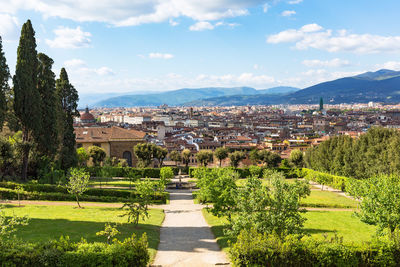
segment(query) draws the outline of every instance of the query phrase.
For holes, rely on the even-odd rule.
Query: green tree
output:
[[[379,234],[383,234],[386,229],[390,236],[392,235],[396,228],[400,228],[400,177],[391,175],[393,176],[376,176],[358,183],[357,184],[357,188],[353,188],[352,192],[357,198],[361,200],[360,205],[360,210],[357,214],[362,221],[368,224],[377,225]]]
[[[175,161],[176,165],[177,167],[178,165],[178,164],[182,159],[181,154],[177,151],[171,151],[169,154],[169,158],[173,161]]]
[[[145,218],[149,218],[148,207],[151,201],[151,197],[155,194],[154,193],[152,182],[148,179],[145,180],[138,183],[136,187],[138,195],[139,195],[138,199],[131,199],[122,206],[122,209],[126,212],[119,217],[128,217],[128,223],[132,223],[133,225],[137,226],[141,217],[143,221]]]
[[[100,166],[100,165],[104,160],[106,157],[106,153],[104,149],[100,147],[96,146],[90,146],[88,150],[90,158],[92,158],[92,163],[93,161],[94,166]]]
[[[232,167],[237,168],[239,166],[240,162],[246,158],[246,154],[244,152],[240,151],[236,151],[229,154],[230,164]]]
[[[13,164],[14,158],[13,160],[14,155],[13,154],[14,150],[12,144],[6,138],[2,137],[0,137],[0,177],[2,178],[8,174],[10,173]]]
[[[9,70],[3,50],[2,45],[2,39],[0,35],[0,131],[2,128],[6,117],[7,109],[7,104],[6,97],[10,90],[10,88],[8,82],[11,76],[10,75]]]
[[[53,159],[59,147],[58,128],[57,124],[59,107],[58,106],[58,98],[55,87],[55,75],[52,70],[53,60],[43,53],[38,53],[38,86],[37,86],[41,99],[41,117],[42,115],[41,123],[42,127],[37,138],[37,148],[40,154]]]
[[[181,154],[182,160],[185,165],[186,169],[187,168],[190,162],[191,151],[188,149],[184,149]]]
[[[33,144],[34,138],[40,134],[41,124],[41,101],[38,89],[38,77],[37,73],[38,67],[38,63],[36,47],[35,33],[30,20],[28,20],[22,27],[20,40],[17,52],[17,63],[14,78],[13,76],[14,92],[14,111],[21,127],[23,136],[22,139],[23,143],[22,158],[22,179],[26,181],[27,177],[29,154]]]
[[[115,236],[121,233],[117,230],[116,225],[111,225],[110,223],[106,223],[105,226],[104,230],[100,231],[96,233],[96,236],[105,236],[107,239],[107,244],[110,244],[111,239]]]
[[[83,147],[81,147],[77,149],[77,155],[78,163],[80,167],[85,167],[87,164],[87,162],[90,158],[90,156]]]
[[[219,147],[221,148],[217,148],[214,153],[215,157],[219,160],[219,167],[221,167],[222,163],[222,161],[228,157],[228,151],[229,153],[228,149],[224,147]]]
[[[74,87],[69,81],[68,75],[64,67],[60,72],[60,76],[56,83],[56,89],[59,102],[60,111],[59,114],[59,126],[61,149],[60,147],[59,159],[60,165],[63,170],[67,170],[67,169],[76,165],[77,163],[77,158],[75,146],[76,143],[74,129],[73,127],[74,117],[80,115],[77,109],[77,105],[79,98],[77,90]]]
[[[281,157],[276,153],[271,152],[267,150],[262,150],[257,153],[259,153],[259,157],[262,162],[266,164],[267,167],[271,168],[278,167],[278,166],[281,161]]]
[[[139,165],[142,167],[147,167],[151,165],[153,158],[154,149],[155,145],[150,143],[142,143],[135,146],[134,147],[134,153],[138,159],[139,161]]]
[[[296,167],[299,168],[303,167],[304,163],[303,154],[299,149],[295,149],[291,151],[289,159],[292,164]]]
[[[157,167],[161,168],[163,164],[163,162],[166,157],[168,153],[168,150],[159,146],[153,146],[153,157],[158,160],[159,166]]]
[[[324,108],[323,98],[321,96],[319,104],[319,109],[321,112]]]
[[[77,203],[79,208],[81,208],[79,201],[79,197],[86,191],[87,191],[89,183],[90,175],[82,169],[72,168],[70,170],[69,181],[67,185],[67,189],[70,194],[75,195]]]
[[[261,159],[260,158],[260,154],[258,150],[252,150],[249,154],[249,159],[251,160],[253,164],[257,164],[259,163]]]
[[[196,154],[196,158],[200,165],[205,167],[210,163],[213,161],[213,153],[211,151],[203,150],[205,151],[200,151]]]

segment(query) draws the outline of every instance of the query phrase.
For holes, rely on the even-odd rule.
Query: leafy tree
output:
[[[77,155],[78,163],[80,167],[85,167],[87,164],[87,162],[90,158],[90,156],[83,147],[81,147],[76,150],[77,151]]]
[[[138,183],[136,187],[139,198],[137,199],[132,199],[124,204],[122,207],[123,210],[125,210],[125,213],[119,216],[123,217],[128,216],[128,223],[132,223],[137,226],[140,218],[144,219],[149,217],[148,208],[149,203],[150,205],[151,198],[154,193],[152,182],[148,179],[145,180]]]
[[[260,158],[260,154],[258,150],[252,150],[249,154],[249,159],[254,163],[252,164],[257,164],[259,163],[261,159]]]
[[[160,179],[161,179],[165,181],[165,183],[169,183],[172,178],[174,178],[174,173],[172,168],[170,167],[163,167],[162,169],[161,167],[160,174]]]
[[[196,154],[196,158],[200,165],[205,167],[210,163],[213,161],[213,153],[210,151],[203,150],[205,151],[200,151]]]
[[[32,147],[34,137],[36,137],[40,134],[41,124],[41,101],[38,89],[38,74],[37,76],[38,64],[35,35],[30,19],[27,22],[23,24],[17,54],[17,63],[14,78],[13,76],[14,92],[14,111],[21,127],[23,136],[22,139],[23,143],[22,150],[22,179],[26,180],[27,176],[29,157],[29,153]]]
[[[190,160],[191,152],[189,149],[184,149],[181,154],[182,160],[186,167],[187,169],[189,162],[190,164]]]
[[[304,162],[303,157],[303,151],[302,153],[299,149],[295,149],[291,151],[289,159],[292,164],[296,167],[299,168],[303,167]]]
[[[2,137],[0,137],[0,177],[4,177],[6,175],[10,173],[13,162],[13,149],[14,151],[12,144],[6,138]]]
[[[257,153],[259,153],[259,157],[262,162],[266,164],[266,166],[270,168],[277,167],[281,161],[281,157],[277,154],[269,151],[267,150],[262,150]]]
[[[56,83],[56,89],[59,102],[60,111],[59,114],[59,126],[61,149],[60,148],[59,158],[60,164],[62,169],[65,170],[76,165],[77,163],[77,158],[75,146],[76,143],[75,138],[74,128],[73,127],[74,117],[80,115],[77,109],[77,105],[79,98],[77,90],[74,87],[69,81],[68,75],[64,67],[60,72],[60,76]]]
[[[89,183],[90,175],[82,169],[73,168],[71,169],[70,170],[69,181],[67,185],[67,189],[70,194],[75,195],[77,203],[79,208],[81,208],[79,201],[79,196],[83,194],[88,188]]]
[[[1,130],[6,117],[7,109],[7,104],[6,97],[10,90],[10,88],[8,82],[11,76],[10,75],[9,70],[3,50],[2,45],[2,39],[0,36],[0,130]]]
[[[310,190],[308,184],[304,181],[298,181],[294,184],[290,184],[286,182],[282,174],[274,172],[266,177],[269,181],[269,186],[263,186],[260,179],[254,176],[250,176],[246,184],[243,188],[238,188],[235,195],[236,201],[236,212],[231,221],[231,233],[236,234],[243,230],[248,230],[254,227],[259,233],[274,233],[283,238],[286,234],[301,233],[302,228],[305,220],[300,214],[306,210],[300,209],[300,199],[310,194]]]
[[[251,176],[261,177],[260,176],[262,172],[262,168],[261,167],[252,165],[252,166],[249,167],[249,171]]]
[[[230,163],[232,167],[237,168],[239,165],[240,161],[244,160],[246,158],[246,154],[244,152],[240,151],[236,151],[229,154]]]
[[[357,214],[362,221],[368,224],[377,225],[379,234],[383,233],[386,228],[390,236],[394,233],[395,229],[400,227],[400,178],[397,176],[377,176],[358,183],[356,188],[353,188],[352,193],[361,200],[360,205],[360,210]]]
[[[222,161],[228,157],[228,151],[229,153],[228,149],[224,147],[219,147],[221,148],[217,148],[214,153],[215,157],[219,160],[219,167],[221,167],[222,163]]]
[[[106,223],[105,226],[104,230],[100,231],[96,233],[96,236],[105,236],[107,239],[107,244],[110,244],[111,239],[115,236],[121,233],[117,230],[116,225],[111,225],[110,223]]]
[[[103,162],[106,157],[106,153],[104,149],[100,147],[96,146],[90,146],[88,150],[90,158],[92,158],[92,163],[93,161],[94,166],[100,166],[101,162]]]
[[[181,154],[177,151],[171,151],[169,155],[169,158],[173,161],[175,161],[176,165],[177,167],[178,165],[178,161],[179,163],[182,159]]]
[[[55,75],[52,70],[53,60],[43,53],[38,53],[38,89],[41,99],[41,117],[42,115],[41,123],[42,127],[38,137],[37,138],[37,147],[40,154],[49,157],[51,160],[55,155],[59,145],[57,121],[58,117],[57,110],[58,112],[58,97],[55,88]]]
[[[163,162],[166,157],[168,153],[168,150],[159,146],[154,146],[153,149],[153,156],[159,163],[159,168],[161,168],[163,164]]]
[[[143,167],[147,167],[151,165],[153,158],[154,146],[156,145],[149,143],[140,143],[142,144],[137,144],[134,148],[134,153],[139,160],[139,165]]]

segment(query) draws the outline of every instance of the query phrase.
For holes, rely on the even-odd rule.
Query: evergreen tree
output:
[[[319,110],[322,111],[324,107],[323,108],[324,103],[323,105],[323,99],[321,96],[319,106]]]
[[[6,60],[4,53],[2,49],[2,40],[0,36],[0,130],[1,130],[5,120],[7,110],[7,106],[6,95],[9,91],[9,86],[8,81],[10,77],[9,69]]]
[[[14,109],[16,117],[17,117],[23,133],[22,156],[22,179],[26,180],[28,166],[29,154],[34,136],[37,136],[41,128],[41,110],[40,95],[37,89],[37,74],[38,64],[36,46],[35,33],[29,19],[22,27],[20,40],[17,52],[17,63],[14,78],[13,76],[14,92]]]
[[[79,99],[78,93],[72,84],[70,84],[66,70],[63,67],[61,70],[59,79],[57,79],[56,84],[56,89],[57,93],[60,103],[60,107],[59,126],[61,141],[61,147],[59,156],[59,160],[61,168],[65,170],[77,164],[77,156],[75,146],[75,135],[73,125],[74,116],[78,116],[80,115],[77,109],[77,103]]]
[[[55,87],[55,75],[52,70],[53,60],[43,53],[38,53],[38,59],[39,63],[38,70],[38,88],[41,98],[41,104],[42,126],[40,134],[37,138],[38,148],[39,153],[53,159],[56,153],[59,144],[57,123],[58,99]]]

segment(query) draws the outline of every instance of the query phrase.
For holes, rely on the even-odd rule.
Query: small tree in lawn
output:
[[[241,161],[246,158],[246,154],[243,152],[239,151],[235,151],[235,152],[229,154],[230,163],[232,167],[237,168],[239,165],[240,161]]]
[[[24,191],[23,187],[19,185],[15,188],[15,189],[17,193],[18,197],[18,206],[20,206],[20,193],[21,195]]]
[[[172,178],[174,177],[174,173],[171,167],[162,167],[160,171],[160,186],[164,188],[165,188],[166,184],[170,183]]]
[[[69,181],[67,185],[67,189],[70,194],[75,195],[77,203],[79,208],[81,208],[79,201],[79,196],[83,194],[88,188],[89,181],[90,175],[82,169],[72,168],[70,171]]]
[[[219,147],[221,148],[217,148],[214,153],[216,158],[219,160],[219,167],[221,167],[222,163],[222,161],[228,157],[228,152],[229,152],[227,148],[223,147]]]
[[[165,148],[159,146],[155,146],[154,149],[153,153],[153,157],[158,160],[159,165],[157,166],[160,168],[162,167],[164,159],[165,159],[168,153],[168,150]]]
[[[213,152],[204,150],[206,151],[200,151],[196,154],[196,158],[197,160],[200,164],[201,165],[205,167],[210,163],[213,161]]]
[[[116,225],[111,225],[110,223],[106,223],[108,224],[105,224],[105,229],[96,233],[96,236],[105,236],[107,239],[107,244],[110,244],[111,239],[118,234],[120,234],[121,233],[117,230]]]
[[[169,158],[173,161],[175,161],[176,165],[177,167],[178,165],[178,161],[179,163],[182,159],[181,154],[177,151],[171,151],[169,155]]]
[[[2,210],[2,206],[0,206],[0,242],[2,241],[9,240],[11,236],[11,234],[15,232],[17,230],[16,227],[19,226],[23,226],[28,225],[28,217],[24,216],[25,217],[19,217],[15,215],[11,216],[6,216],[6,214]]]
[[[138,196],[138,199],[131,199],[122,206],[122,209],[125,210],[125,213],[119,216],[123,217],[128,216],[128,223],[131,223],[137,226],[140,218],[144,219],[149,217],[148,209],[148,205],[150,204],[152,196],[154,195],[153,184],[149,179],[147,179],[138,183],[136,187]]]

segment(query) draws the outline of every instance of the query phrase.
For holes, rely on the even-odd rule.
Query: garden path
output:
[[[161,230],[160,238],[160,242],[153,266],[204,266],[229,265],[226,255],[220,249],[213,235],[209,226],[202,215],[202,205],[194,204],[190,190],[170,190],[170,204],[164,205],[165,217]]]

